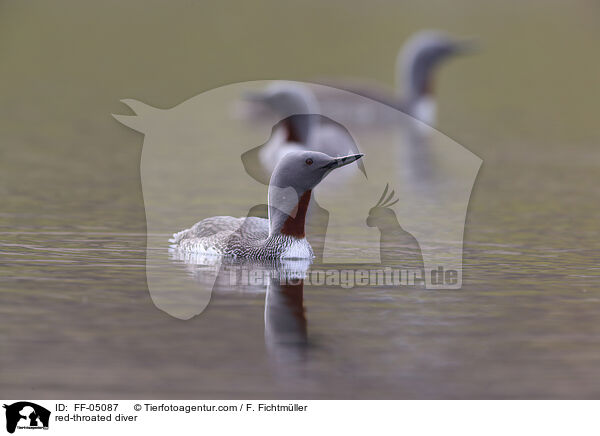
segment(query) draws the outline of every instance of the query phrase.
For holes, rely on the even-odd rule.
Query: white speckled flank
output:
[[[304,259],[313,257],[313,253],[312,249],[305,238],[300,239],[292,240],[291,243],[287,244],[285,249],[281,255],[281,259]]]
[[[193,227],[174,234],[170,241],[172,250],[195,253],[210,256],[227,256],[235,258],[254,259],[313,259],[313,253],[309,243],[305,239],[279,234],[269,235],[269,223],[267,219],[253,217],[239,218],[221,216],[208,218],[197,223]],[[214,229],[214,233],[208,234]]]

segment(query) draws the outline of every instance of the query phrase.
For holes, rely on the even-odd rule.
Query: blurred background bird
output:
[[[433,127],[436,123],[436,103],[434,93],[434,85],[435,73],[446,61],[459,55],[471,53],[476,50],[478,44],[472,39],[462,39],[451,36],[441,31],[431,30],[422,30],[412,35],[405,43],[399,52],[396,60],[395,83],[396,88],[391,91],[384,86],[354,79],[336,80],[324,80],[318,82],[331,87],[346,90],[379,102],[396,109]],[[357,123],[362,125],[387,123],[391,121],[389,111],[374,111],[372,107],[366,107],[348,99],[347,94],[324,88],[317,95],[317,99],[323,111],[342,123],[347,122]]]

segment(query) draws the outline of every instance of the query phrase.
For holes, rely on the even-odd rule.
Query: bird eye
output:
[[[309,159],[306,159],[305,163],[308,165],[312,165],[313,164],[313,160],[311,158],[307,158]]]

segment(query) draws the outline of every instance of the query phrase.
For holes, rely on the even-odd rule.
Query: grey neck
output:
[[[432,96],[433,92],[432,74],[434,67],[434,61],[428,57],[423,56],[417,53],[412,47],[399,54],[396,66],[396,87],[398,93],[402,90],[403,101],[409,106],[414,104],[420,99],[427,96]]]
[[[432,96],[433,93],[431,68],[419,61],[412,63],[406,67],[403,74],[404,89],[404,100],[410,104],[413,104],[420,99],[427,96]]]

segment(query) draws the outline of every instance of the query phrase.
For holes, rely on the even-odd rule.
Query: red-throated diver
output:
[[[270,174],[278,161],[288,152],[294,150],[309,150],[322,152],[334,157],[350,155],[359,153],[356,143],[346,128],[327,117],[320,115],[320,110],[317,102],[311,90],[299,83],[280,81],[274,81],[263,91],[245,93],[245,99],[255,104],[260,104],[282,119],[273,128],[273,132],[268,142],[256,149],[258,160],[265,171]],[[366,175],[362,162],[358,162],[359,169]]]
[[[312,248],[305,238],[305,218],[312,190],[332,170],[349,164],[361,158],[363,154],[357,154],[340,157],[332,157],[323,153],[311,151],[291,151],[282,158],[275,168],[271,177],[268,194],[268,219],[255,217],[239,218],[220,216],[204,219],[190,228],[175,234],[170,240],[172,249],[249,259],[276,259],[313,258]]]
[[[453,38],[442,32],[430,30],[425,30],[416,33],[404,44],[398,55],[396,65],[396,90],[392,94],[385,88],[353,81],[320,81],[320,83],[351,92],[374,100],[401,111],[431,126],[435,126],[436,116],[436,106],[433,94],[433,76],[437,68],[446,60],[454,56],[471,52],[475,46],[472,40]],[[329,92],[326,88],[321,92],[317,93],[316,98],[326,114],[330,115],[343,122],[349,120],[379,124],[389,118],[389,114],[373,114],[358,107],[338,92]]]

